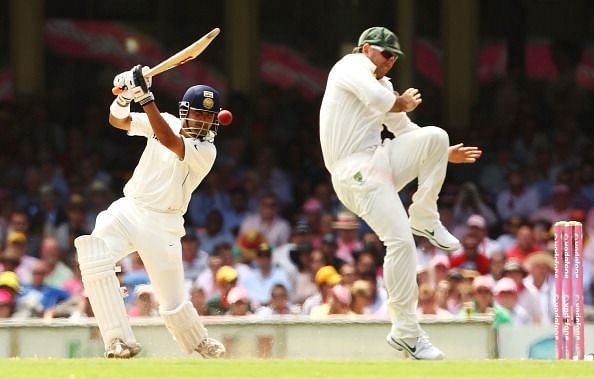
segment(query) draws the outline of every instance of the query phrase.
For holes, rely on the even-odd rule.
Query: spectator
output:
[[[199,315],[208,315],[208,309],[206,297],[204,290],[200,287],[192,286],[189,291],[190,295],[190,301],[194,307],[197,311]]]
[[[46,284],[46,278],[50,271],[50,265],[44,261],[40,261],[34,266],[32,274],[32,281],[30,285],[24,285],[21,297],[19,297],[18,304],[19,313],[27,316],[34,317],[53,318],[55,310],[59,303],[69,299],[70,295],[68,292],[56,287]]]
[[[310,314],[312,318],[322,318],[333,315],[339,315],[354,314],[350,309],[350,305],[352,300],[350,290],[344,286],[338,284],[332,287],[331,286],[330,296],[328,302],[315,306],[312,310]]]
[[[21,291],[21,285],[18,278],[17,274],[11,271],[0,272],[0,289],[5,289],[9,291],[16,297]]]
[[[533,236],[532,230],[532,226],[528,224],[524,224],[518,228],[517,233],[516,240],[516,244],[510,249],[506,253],[508,260],[515,260],[521,264],[525,260],[527,256],[539,250],[535,243]]]
[[[127,256],[131,266],[123,272],[122,281],[127,290],[128,295],[125,299],[126,304],[133,304],[135,300],[135,288],[139,285],[146,284],[150,284],[150,279],[143,262],[138,252],[134,252]]]
[[[457,268],[452,268],[448,273],[448,280],[445,284],[442,280],[442,282],[438,283],[438,291],[443,291],[446,296],[446,304],[445,309],[447,309],[450,313],[455,315],[459,313],[462,308],[463,302],[462,297],[462,293],[461,289],[464,279],[461,270]],[[443,308],[440,301],[438,304]],[[444,288],[440,289],[440,284]]]
[[[282,284],[291,292],[291,287],[287,275],[281,269],[272,266],[272,252],[269,244],[263,243],[257,248],[257,257],[255,262],[256,266],[249,274],[241,277],[239,283],[248,291],[250,298],[254,301],[257,306],[269,304],[272,287],[277,284]]]
[[[302,307],[302,314],[309,315],[314,307],[328,302],[329,300],[331,290],[333,286],[341,282],[341,277],[333,266],[328,265],[319,268],[316,272],[314,279],[315,282],[318,287],[318,292],[312,295],[305,300]]]
[[[86,220],[85,224],[89,230],[93,230],[95,227],[95,222],[98,214],[107,209],[113,200],[114,196],[112,192],[106,184],[101,180],[96,179],[91,182],[86,191],[89,202],[89,206],[86,212]]]
[[[522,306],[518,304],[518,289],[516,284],[512,279],[504,277],[497,282],[493,290],[496,304],[504,308],[509,311],[511,316],[513,325],[529,325],[532,323],[532,319],[528,313]]]
[[[194,282],[198,277],[207,267],[208,253],[202,249],[202,239],[197,236],[194,229],[190,227],[186,227],[186,234],[181,239],[181,247],[182,261],[184,272],[184,277],[186,282]]]
[[[356,314],[370,314],[371,312],[369,308],[373,297],[372,288],[369,282],[362,280],[355,280],[350,287],[352,299],[351,306],[351,311]]]
[[[59,195],[55,187],[50,184],[45,184],[40,187],[40,206],[41,210],[37,217],[42,226],[42,235],[47,236],[51,236],[55,235],[57,227],[64,222],[67,222],[67,217],[59,202]]]
[[[238,286],[231,288],[228,294],[227,299],[229,305],[229,309],[227,314],[231,316],[244,316],[252,314],[250,310],[250,300],[248,292],[245,288]]]
[[[248,199],[246,191],[243,187],[237,186],[231,190],[229,194],[230,198],[230,207],[224,209],[222,212],[224,223],[223,229],[226,233],[230,233],[234,238],[238,235],[240,227],[243,222],[248,215]]]
[[[303,270],[304,266],[298,266],[299,261],[297,252],[304,253],[302,259],[307,260],[307,269],[309,272],[309,264],[310,254],[312,250],[312,246],[309,225],[304,221],[298,221],[292,231],[289,242],[273,249],[272,258],[272,264],[280,268],[286,273],[290,280],[293,288],[297,289],[295,281],[296,281],[299,271]]]
[[[234,238],[232,234],[223,228],[224,221],[221,213],[218,209],[214,209],[209,211],[206,217],[204,228],[201,228],[198,233],[198,236],[202,250],[206,251],[209,255],[213,254],[215,246],[221,243],[234,243]]]
[[[533,236],[534,242],[537,247],[541,251],[553,250],[552,228],[552,224],[545,220],[535,220],[533,226]],[[576,220],[570,216],[567,220]]]
[[[0,288],[0,319],[7,319],[12,317],[15,311],[16,307],[16,296],[9,290],[4,288]]]
[[[237,286],[238,278],[238,273],[232,266],[222,266],[217,271],[215,276],[217,285],[219,289],[218,293],[211,297],[207,299],[208,313],[210,315],[225,315],[229,310],[228,296],[231,289]]]
[[[379,312],[378,311],[387,300],[388,296],[384,286],[378,286],[378,278],[374,271],[368,271],[366,272],[359,273],[360,279],[368,282],[371,288],[371,301],[369,307],[370,312],[373,313]]]
[[[339,273],[342,277],[341,284],[346,285],[344,286],[350,287],[357,279],[358,281],[358,275],[357,270],[355,266],[351,264],[345,263],[340,268]]]
[[[65,259],[64,252],[60,247],[58,240],[53,237],[46,237],[42,239],[40,254],[40,259],[46,263],[48,271],[45,276],[46,284],[51,287],[62,288],[65,282],[74,276],[72,269],[66,265],[62,260]]]
[[[495,285],[495,281],[489,276],[479,276],[474,279],[472,284],[473,300],[470,305],[470,311],[468,314],[465,309],[458,315],[461,317],[465,317],[483,314],[491,315],[494,316],[494,323],[495,327],[512,323],[511,315],[508,310],[495,303],[493,299],[493,289]]]
[[[38,259],[24,254],[24,243],[22,243],[23,249],[15,248],[16,242],[11,242],[0,256],[0,271],[14,271],[19,277],[19,281],[24,284],[30,284],[32,279],[32,270],[35,263],[39,261]],[[24,240],[24,235],[20,232],[13,232],[9,235],[8,242],[13,241],[17,238],[21,238],[21,235]]]
[[[187,215],[193,226],[200,227],[204,227],[206,223],[206,216],[211,210],[215,209],[222,211],[229,208],[230,201],[228,193],[224,189],[220,180],[220,175],[216,170],[212,170],[208,174],[197,190],[192,195],[188,208]]]
[[[569,216],[571,212],[569,188],[566,184],[558,184],[553,187],[551,203],[550,204],[540,208],[531,214],[530,217],[531,221],[541,220],[545,220],[552,224],[556,222],[570,219]]]
[[[467,234],[462,241],[462,251],[456,253],[450,257],[450,267],[454,268],[469,269],[478,271],[482,275],[489,274],[489,258],[479,252],[479,240],[474,234]]]
[[[484,217],[478,214],[475,214],[470,216],[466,222],[467,232],[474,235],[479,239],[478,252],[488,258],[491,258],[493,252],[501,250],[500,245],[493,239],[489,238],[488,233],[487,224]]]
[[[538,195],[536,191],[525,186],[525,182],[524,173],[514,170],[508,174],[508,188],[498,194],[496,204],[499,217],[505,220],[510,218],[511,216],[516,215],[527,217],[538,209],[539,201]]]
[[[216,273],[222,266],[226,265],[231,267],[231,264],[225,264],[222,258],[218,255],[208,257],[207,267],[198,277],[194,283],[195,287],[201,288],[204,293],[205,298],[209,299],[217,295],[221,295],[219,287],[217,286],[216,277]]]
[[[319,248],[321,244],[321,240],[323,236],[321,229],[322,203],[314,197],[310,197],[303,203],[302,209],[304,216],[304,221],[307,225],[311,235],[310,237],[314,248]]]
[[[155,298],[154,293],[152,286],[145,284],[141,284],[135,287],[134,293],[135,297],[134,305],[129,309],[128,314],[131,317],[151,317],[158,316],[158,305]]]
[[[18,210],[14,210],[10,215],[7,227],[7,246],[11,245],[9,236],[14,232],[20,232],[25,236],[26,242],[19,242],[17,247],[24,249],[24,254],[35,257],[39,257],[39,253],[41,242],[41,238],[39,233],[33,233],[30,226],[29,218],[26,212]]]
[[[295,248],[290,251],[290,259],[297,269],[297,272],[291,283],[294,289],[293,302],[300,305],[309,297],[317,292],[317,287],[313,280],[314,274],[311,262],[312,248],[311,243],[306,242],[296,244]]]
[[[416,247],[417,255],[417,264],[424,267],[429,267],[432,259],[436,256],[442,255],[447,258],[447,253],[431,244],[427,238],[415,236]]]
[[[507,261],[506,255],[504,251],[494,251],[490,259],[489,272],[490,277],[494,280],[492,281],[496,282],[504,276],[504,271],[505,265]]]
[[[74,239],[81,235],[89,234],[91,230],[86,226],[86,206],[84,198],[80,194],[75,194],[70,197],[69,202],[66,207],[66,213],[67,217],[66,221],[58,225],[55,232],[55,235],[59,243],[61,250],[70,254],[74,254]]]
[[[448,272],[450,268],[450,263],[449,258],[445,255],[438,254],[434,256],[429,263],[429,281],[431,285],[435,287],[438,283],[444,280],[448,280]]]
[[[417,310],[417,315],[432,315],[438,318],[443,319],[451,319],[453,315],[446,310],[442,308],[440,308],[436,300],[435,290],[432,286],[428,284],[424,284],[419,287],[419,298]]]
[[[513,247],[516,243],[517,233],[519,228],[527,222],[525,218],[519,215],[515,215],[508,218],[505,222],[503,226],[503,232],[496,240],[502,250],[507,251]]]
[[[486,204],[483,200],[476,185],[470,182],[466,182],[463,186],[456,199],[456,202],[453,209],[454,222],[457,224],[468,224],[471,216],[476,215],[482,217],[480,227],[486,229],[487,226],[492,227],[496,225],[498,220],[496,215]]]
[[[261,197],[259,204],[258,213],[253,215],[247,216],[241,225],[240,229],[240,233],[253,230],[261,232],[269,244],[273,246],[279,246],[288,242],[290,235],[290,226],[288,222],[277,214],[277,208],[278,204],[276,196],[270,192]]]
[[[252,264],[255,259],[257,255],[257,250],[258,246],[262,244],[267,242],[266,238],[263,233],[257,230],[248,230],[240,232],[237,238],[235,244],[239,254],[238,261],[242,263],[248,264]]]
[[[319,250],[324,257],[326,264],[330,264],[338,270],[341,266],[347,262],[337,256],[338,246],[337,242],[336,237],[333,233],[326,233],[322,238],[321,243],[320,250]]]
[[[336,257],[347,263],[354,263],[353,253],[363,248],[362,242],[358,240],[357,235],[359,228],[359,222],[354,214],[345,210],[339,213],[333,224],[333,228],[336,230],[337,234],[336,242],[337,246]]]
[[[281,284],[277,284],[272,288],[271,295],[271,300],[269,304],[258,309],[255,313],[259,316],[284,315],[294,313],[292,309],[291,305],[289,301],[289,294],[286,288]]]
[[[554,260],[552,256],[545,252],[536,252],[527,257],[524,263],[524,268],[528,274],[523,280],[523,284],[527,292],[536,294],[540,307],[539,318],[533,318],[538,323],[546,325],[552,325],[553,319],[554,277],[553,279],[554,265]]]

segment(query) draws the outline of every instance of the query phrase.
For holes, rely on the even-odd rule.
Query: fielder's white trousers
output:
[[[148,209],[136,204],[133,200],[124,197],[117,200],[106,210],[98,215],[95,228],[92,233],[93,236],[103,239],[108,249],[114,256],[115,263],[132,252],[138,251],[148,274],[161,310],[173,310],[180,306],[187,298],[184,289],[184,274],[181,256],[181,244],[180,237],[184,235],[183,219],[182,215],[163,213]]]
[[[431,227],[438,220],[437,201],[447,170],[449,139],[446,132],[436,127],[424,127],[417,130],[403,134],[373,149],[354,154],[337,162],[331,169],[333,185],[338,197],[345,206],[365,220],[378,235],[385,245],[387,250],[384,262],[384,280],[388,295],[388,309],[392,323],[392,337],[414,338],[424,334],[418,323],[416,312],[418,293],[418,287],[416,281],[416,252],[410,225]],[[409,207],[410,220],[398,195],[398,191],[415,178],[418,178],[418,189],[412,198],[413,204]]]

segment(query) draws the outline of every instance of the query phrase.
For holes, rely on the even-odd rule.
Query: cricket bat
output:
[[[220,28],[215,28],[192,44],[180,51],[151,68],[144,75],[145,78],[153,77],[172,68],[176,67],[194,59],[203,52],[220,32]],[[124,91],[122,88],[114,87],[111,92],[116,95]]]

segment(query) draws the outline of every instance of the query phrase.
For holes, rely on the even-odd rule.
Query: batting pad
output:
[[[89,299],[105,345],[106,349],[114,338],[120,338],[127,344],[136,343],[135,338],[131,329],[120,289],[120,285],[115,273],[115,263],[112,255],[108,251],[105,242],[101,239],[86,234],[75,239],[74,243],[78,253],[78,259],[86,295]]]
[[[170,311],[160,310],[160,315],[162,316],[167,328],[183,351],[188,354],[193,352],[207,336],[207,331],[200,320],[197,312],[193,305],[188,300],[175,309]]]

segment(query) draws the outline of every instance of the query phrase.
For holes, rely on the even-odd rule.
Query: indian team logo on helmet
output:
[[[202,106],[203,105],[205,109],[212,109],[214,105],[214,96],[213,92],[204,90],[206,91],[203,91],[203,97],[204,97]]]

